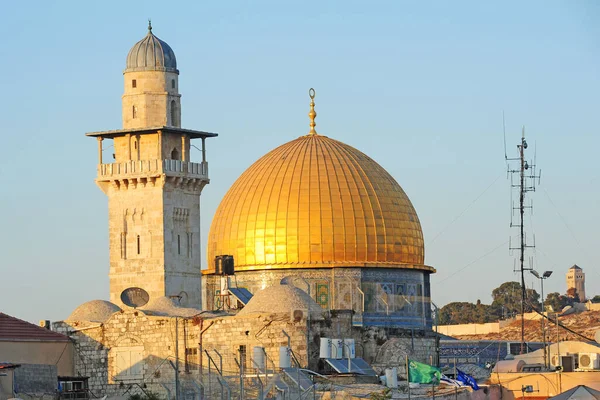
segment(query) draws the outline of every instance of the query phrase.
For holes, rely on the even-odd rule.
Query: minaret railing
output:
[[[197,163],[178,160],[172,160],[147,160],[129,161],[117,163],[103,164],[98,164],[98,179],[125,176],[147,174],[160,174],[162,173],[180,175],[192,175],[204,177],[208,177],[208,162]]]

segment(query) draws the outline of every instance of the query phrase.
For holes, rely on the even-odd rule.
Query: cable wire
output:
[[[457,271],[448,276],[440,281],[435,283],[437,284],[441,283],[453,277],[467,268],[493,253],[501,247],[507,244],[508,244],[509,241],[507,240],[496,247],[490,251],[484,254],[478,258],[471,262],[466,265]]]
[[[459,219],[479,200],[498,180],[502,176],[504,172],[503,172],[489,185],[462,211],[447,225],[437,234],[434,237],[434,238],[427,243],[427,246],[431,245],[440,236],[451,226]]]

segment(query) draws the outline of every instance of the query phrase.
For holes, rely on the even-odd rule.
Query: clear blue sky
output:
[[[533,197],[536,209],[527,222],[529,234],[536,233],[535,267],[555,270],[544,290],[565,292],[565,273],[574,262],[585,269],[588,295],[600,294],[600,257],[596,251],[600,237],[599,97],[600,89],[600,2],[576,1],[430,2],[426,1],[208,2],[166,3],[162,1],[99,2],[8,2],[1,5],[0,36],[3,40],[0,67],[4,94],[0,98],[2,137],[0,172],[0,263],[1,311],[32,321],[64,318],[83,301],[108,297],[107,199],[94,183],[97,158],[95,140],[84,137],[85,132],[121,128],[122,71],[129,48],[146,34],[147,18],[152,18],[155,34],[170,44],[179,60],[183,127],[218,132],[220,136],[207,142],[212,183],[202,193],[202,235],[206,237],[214,211],[230,185],[255,160],[273,148],[308,132],[308,87],[317,89],[317,131],[361,149],[387,169],[407,192],[420,216],[426,241],[426,262],[439,270],[432,278],[433,300],[440,306],[452,301],[491,301],[490,291],[505,281],[517,279],[506,240],[517,232],[510,229],[510,188],[506,179],[502,131],[502,110],[505,114],[509,152],[515,154],[521,126],[525,124],[530,144],[537,143],[537,161],[542,170],[542,184]]]

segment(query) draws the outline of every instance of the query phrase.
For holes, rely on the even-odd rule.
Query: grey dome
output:
[[[147,315],[179,317],[192,317],[201,313],[201,310],[193,308],[181,307],[174,302],[171,298],[164,296],[155,299],[140,309]]]
[[[320,317],[323,312],[323,310],[307,293],[296,287],[283,282],[283,283],[273,285],[259,291],[252,297],[245,307],[241,309],[237,315],[247,315],[257,313],[266,313],[270,314],[289,313],[296,310],[301,310],[309,312],[313,317]]]
[[[157,37],[152,32],[152,26],[149,24],[147,35],[132,47],[128,54],[126,64],[126,71],[134,71],[153,70],[174,72],[178,72],[175,54],[169,45]]]
[[[75,309],[67,319],[67,321],[77,321],[104,322],[110,318],[115,313],[122,310],[116,305],[108,301],[102,300],[93,300],[82,304]]]

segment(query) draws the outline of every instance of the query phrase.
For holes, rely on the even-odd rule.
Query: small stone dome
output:
[[[115,313],[122,310],[116,305],[108,301],[102,300],[93,300],[82,304],[75,309],[67,319],[67,321],[79,321],[100,322],[102,323],[106,321]]]
[[[148,32],[146,36],[132,47],[128,54],[126,64],[126,71],[136,71],[153,70],[177,72],[177,66],[175,54],[169,45],[157,37],[152,32],[152,27],[149,23]]]
[[[281,283],[281,284],[270,286],[257,292],[248,303],[237,315],[246,315],[254,313],[269,313],[267,314],[289,313],[296,310],[310,311],[311,315],[316,315],[320,316],[324,311],[307,293],[292,285]]]
[[[141,308],[142,312],[147,315],[161,316],[182,317],[192,317],[201,313],[201,310],[193,308],[179,307],[170,297],[162,296],[151,301],[145,306]]]

